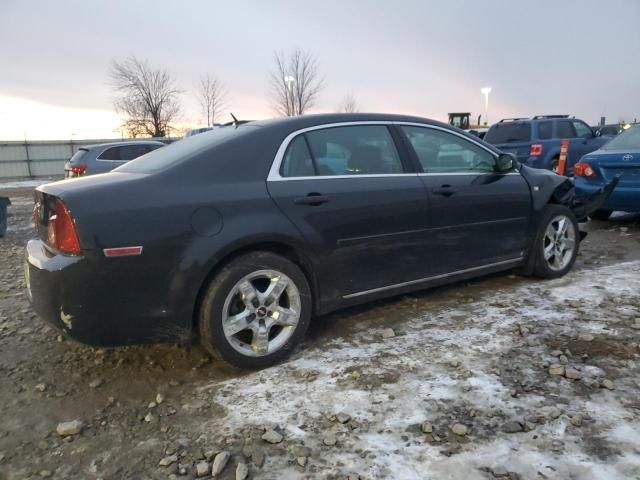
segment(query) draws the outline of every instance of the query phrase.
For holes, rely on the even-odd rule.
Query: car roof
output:
[[[159,141],[151,140],[135,140],[131,141],[118,141],[87,145],[82,145],[78,148],[88,150],[98,148],[104,148],[114,146],[124,146],[141,144],[148,145],[164,145],[164,143]]]
[[[264,120],[259,120],[242,123],[236,127],[226,126],[221,128],[236,128],[240,129],[261,128],[270,130],[275,135],[285,137],[297,131],[318,126],[346,123],[369,122],[383,122],[416,123],[435,126],[463,135],[475,142],[481,141],[477,136],[458,128],[442,122],[417,116],[382,113],[329,113],[327,114],[313,114],[289,117],[282,117]],[[495,149],[491,145],[482,143],[486,148]]]
[[[312,114],[300,116],[285,117],[253,121],[243,125],[250,126],[273,127],[290,127],[293,131],[304,128],[323,125],[327,124],[349,122],[364,122],[368,121],[421,123],[451,128],[451,125],[421,117],[405,115],[382,113],[331,113],[327,114]]]

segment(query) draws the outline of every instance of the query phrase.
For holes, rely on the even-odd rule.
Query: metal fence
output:
[[[46,176],[63,176],[65,162],[83,146],[118,141],[113,139],[92,139],[88,140],[76,140],[60,141],[54,140],[32,141],[0,141],[0,179],[30,178]],[[157,140],[168,142],[178,140],[174,138],[165,138]],[[123,141],[136,140],[134,139],[123,139]]]

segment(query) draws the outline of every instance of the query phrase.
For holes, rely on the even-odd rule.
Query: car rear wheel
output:
[[[573,266],[578,252],[579,244],[579,235],[578,224],[574,214],[569,208],[559,205],[547,205],[543,210],[534,247],[534,275],[545,278],[556,278],[564,276]]]
[[[242,368],[264,368],[274,364],[288,355],[302,339],[310,322],[311,312],[311,294],[305,275],[293,262],[281,256],[268,252],[251,252],[233,260],[218,273],[207,289],[200,308],[199,323],[201,343],[209,353],[235,366]]]
[[[613,212],[612,210],[604,209],[599,209],[589,214],[589,216],[593,219],[604,221],[608,220]]]
[[[551,171],[557,174],[558,174],[559,164],[559,159],[558,157],[554,157],[551,161],[549,168]]]

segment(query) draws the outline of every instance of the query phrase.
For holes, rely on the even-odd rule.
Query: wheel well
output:
[[[312,315],[316,309],[317,290],[311,262],[294,248],[289,245],[276,242],[262,242],[241,247],[229,253],[217,262],[207,275],[199,288],[193,312],[192,324],[193,332],[196,333],[198,329],[198,316],[202,300],[209,284],[219,271],[226,265],[233,260],[247,253],[255,251],[267,251],[284,257],[296,264],[302,271],[308,281],[314,301],[312,304],[313,309]]]

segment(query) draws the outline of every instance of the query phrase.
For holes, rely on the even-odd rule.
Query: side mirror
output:
[[[501,173],[509,171],[513,169],[517,163],[515,155],[510,153],[500,153],[496,161],[496,167],[497,171]]]

